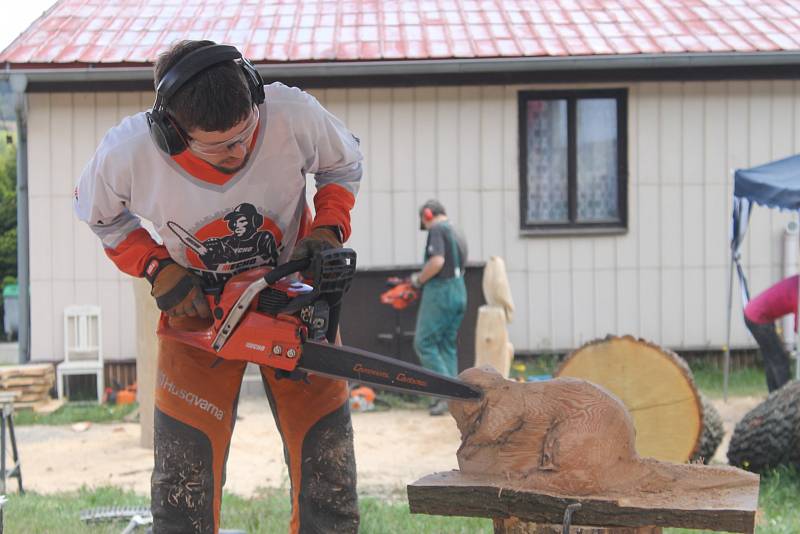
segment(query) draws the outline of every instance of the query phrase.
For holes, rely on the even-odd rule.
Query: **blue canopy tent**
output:
[[[724,364],[724,396],[727,401],[727,396],[730,362],[730,347],[732,303],[734,272],[738,273],[743,304],[746,305],[750,297],[746,277],[742,267],[740,250],[748,225],[752,207],[755,204],[774,209],[796,211],[800,221],[800,155],[796,155],[748,169],[737,169],[734,175],[734,190],[731,241],[731,265],[727,307],[727,328]],[[796,376],[800,379],[800,365],[796,365]],[[797,354],[798,337],[795,337],[795,354]]]

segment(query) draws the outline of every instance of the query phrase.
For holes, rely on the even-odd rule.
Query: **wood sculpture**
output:
[[[461,373],[460,378],[483,389],[485,396],[480,403],[450,402],[451,410],[462,436],[462,443],[457,452],[459,471],[430,475],[407,487],[411,512],[515,519],[537,523],[560,523],[565,507],[571,503],[581,503],[572,522],[577,525],[630,527],[667,526],[748,532],[753,532],[759,480],[757,476],[734,468],[669,463],[640,457],[635,449],[635,432],[632,418],[622,402],[603,388],[580,379],[560,378],[543,382],[521,383],[509,381],[490,368],[472,368]]]
[[[513,320],[514,305],[503,259],[497,256],[492,256],[487,262],[483,272],[482,287],[487,304],[479,307],[476,328],[475,344],[476,366],[490,365],[501,373],[504,377],[508,378],[514,355],[513,346],[510,342],[506,324]]]

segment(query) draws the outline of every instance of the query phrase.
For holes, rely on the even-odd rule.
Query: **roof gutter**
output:
[[[800,50],[777,52],[731,53],[628,54],[551,57],[404,60],[259,63],[257,68],[266,79],[367,78],[421,76],[466,76],[525,73],[571,73],[591,71],[640,71],[657,70],[767,67],[772,68],[800,66]],[[14,73],[25,74],[31,83],[131,82],[152,81],[152,66],[116,66],[112,64],[94,64],[82,67],[58,66],[32,67],[28,64],[14,64],[6,62],[0,72],[0,80]]]
[[[17,121],[17,166],[16,189],[17,215],[17,279],[19,291],[18,296],[18,363],[24,364],[30,361],[30,310],[29,231],[28,186],[27,105],[26,90],[28,83],[27,77],[22,74],[14,73],[9,78],[9,83],[13,92],[15,112]]]

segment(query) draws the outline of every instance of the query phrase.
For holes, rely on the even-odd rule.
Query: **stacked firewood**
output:
[[[33,407],[50,401],[50,392],[55,383],[55,373],[53,365],[45,363],[43,364],[32,364],[0,367],[0,391],[15,394],[14,403],[15,407]]]

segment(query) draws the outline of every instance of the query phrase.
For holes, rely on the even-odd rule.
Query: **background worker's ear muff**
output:
[[[146,113],[150,134],[157,147],[169,155],[176,155],[186,150],[187,146],[186,135],[182,132],[180,127],[169,114],[167,107],[168,100],[181,87],[193,77],[212,66],[225,61],[238,60],[247,82],[253,105],[259,105],[265,101],[264,81],[254,66],[232,45],[207,45],[186,55],[163,76],[156,89],[156,98],[152,110]]]
[[[434,214],[432,210],[428,207],[423,207],[420,213],[420,224],[419,229],[422,231],[426,230],[425,222],[426,224],[433,220]]]

